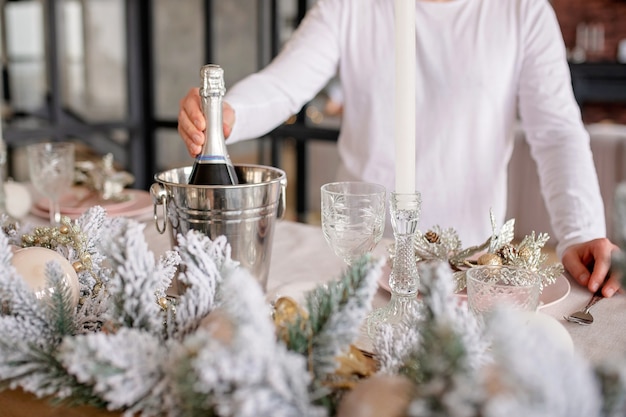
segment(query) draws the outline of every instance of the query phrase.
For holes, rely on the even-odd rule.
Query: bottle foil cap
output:
[[[219,65],[211,64],[207,64],[202,67],[200,73],[202,81],[200,91],[200,96],[225,95],[224,71]]]

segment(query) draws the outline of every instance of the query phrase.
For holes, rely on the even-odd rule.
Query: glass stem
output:
[[[58,198],[50,198],[50,206],[49,210],[50,218],[50,223],[52,226],[56,226],[60,224],[61,220],[60,206]]]

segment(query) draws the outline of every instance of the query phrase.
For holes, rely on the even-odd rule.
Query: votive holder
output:
[[[499,306],[522,311],[535,311],[538,306],[541,291],[540,278],[538,273],[529,269],[510,265],[486,265],[469,268],[466,272],[466,282],[469,308],[474,313],[480,315],[491,312]]]
[[[419,282],[419,277],[415,254],[415,240],[417,236],[421,206],[421,193],[401,193],[391,192],[390,217],[395,240],[393,262],[389,283],[391,291],[391,297],[389,303],[385,306],[375,310],[367,317],[367,330],[370,338],[374,338],[380,325],[386,323],[393,325],[400,323],[404,317],[417,308],[418,304],[417,298]]]

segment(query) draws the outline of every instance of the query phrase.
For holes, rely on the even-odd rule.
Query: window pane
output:
[[[74,112],[91,121],[107,121],[126,120],[127,110],[127,67],[125,0],[92,0],[88,1],[64,0],[63,16],[66,21],[61,29],[65,48],[60,49],[64,54],[64,101]]]
[[[258,69],[258,16],[256,3],[248,0],[230,0],[228,1],[213,1],[215,14],[212,20],[215,38],[214,49],[216,63],[224,67],[226,87],[232,86],[235,82]]]
[[[200,68],[204,63],[204,16],[202,0],[185,0],[184,2],[168,0],[154,0],[153,5],[154,21],[153,30],[154,44],[155,110],[157,119],[163,119],[172,120],[177,118],[179,101],[191,87],[199,85],[199,74]]]
[[[8,93],[12,110],[18,113],[24,112],[28,113],[40,110],[45,103],[46,80],[43,29],[43,7],[39,1],[6,2],[5,12],[8,82]]]

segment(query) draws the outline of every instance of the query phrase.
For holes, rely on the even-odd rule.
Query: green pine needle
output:
[[[76,327],[75,316],[76,310],[72,302],[72,296],[69,288],[62,279],[52,279],[48,281],[52,289],[49,299],[49,307],[48,312],[53,334],[59,337],[58,343],[63,336],[74,335],[76,332]]]

